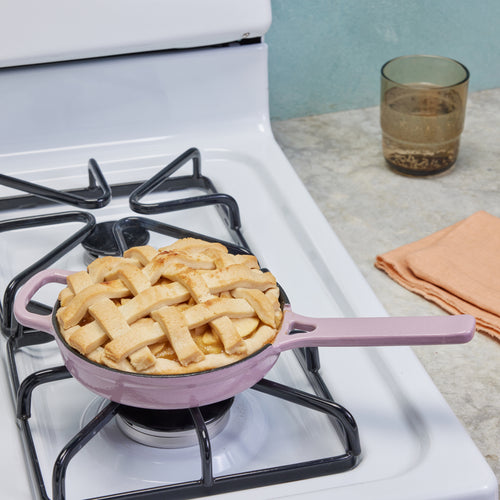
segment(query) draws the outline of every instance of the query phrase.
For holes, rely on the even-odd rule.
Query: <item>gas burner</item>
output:
[[[82,246],[86,249],[88,253],[86,257],[89,262],[99,257],[106,256],[120,256],[120,251],[112,230],[114,224],[113,220],[97,224],[88,237],[82,242]],[[149,232],[140,226],[130,226],[123,232],[128,248],[147,244],[149,240]]]
[[[129,438],[143,445],[158,448],[184,448],[198,445],[198,437],[193,419],[189,409],[169,410],[159,410],[138,408],[125,405],[121,405],[115,417],[119,428]],[[230,409],[235,398],[231,398],[220,402],[200,407],[200,411],[210,435],[212,439],[222,431],[228,422]]]

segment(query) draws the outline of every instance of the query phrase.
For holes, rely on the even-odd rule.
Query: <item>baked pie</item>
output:
[[[92,361],[120,370],[158,375],[191,373],[220,367],[242,359],[274,340],[282,320],[278,286],[272,273],[260,271],[255,255],[230,254],[224,245],[186,237],[158,250],[150,246],[141,246],[128,249],[122,257],[101,257],[92,262],[87,269],[68,276],[67,285],[59,294],[60,306],[56,314],[61,333],[68,344]]]

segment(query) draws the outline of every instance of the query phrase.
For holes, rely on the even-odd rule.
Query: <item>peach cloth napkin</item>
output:
[[[375,266],[384,271],[394,280],[406,288],[437,304],[446,311],[453,314],[472,314],[476,319],[477,330],[488,334],[500,341],[500,219],[484,211],[479,211],[466,219],[417,241],[380,255],[376,257]]]

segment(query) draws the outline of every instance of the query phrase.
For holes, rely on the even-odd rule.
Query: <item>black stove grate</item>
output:
[[[235,491],[344,472],[356,466],[361,452],[356,422],[347,410],[332,400],[319,397],[263,378],[252,389],[310,409],[324,413],[330,418],[337,428],[343,430],[339,435],[345,448],[344,454],[308,461],[228,475],[214,476],[212,470],[211,444],[207,429],[199,408],[189,408],[198,437],[202,474],[200,480],[183,482],[164,486],[102,496],[95,500],[116,499],[171,499],[192,498]],[[52,482],[52,499],[65,499],[66,470],[72,459],[119,411],[121,405],[110,401],[80,432],[75,435],[61,451],[54,464]],[[39,385],[71,377],[66,368],[62,366],[33,374],[26,378],[21,385],[18,392],[17,415],[28,446],[36,456],[36,453],[29,425],[32,391]],[[37,467],[35,476],[43,498],[48,498],[40,471]],[[298,357],[303,355],[297,352]]]
[[[198,436],[202,474],[199,480],[128,492],[119,492],[98,499],[140,499],[193,498],[333,474],[350,470],[359,463],[361,452],[357,425],[349,411],[335,402],[321,376],[318,348],[304,348],[293,351],[315,392],[311,394],[262,378],[252,389],[327,415],[346,452],[339,455],[236,474],[214,477],[212,470],[211,445],[206,426],[198,408],[189,409]],[[66,496],[66,470],[74,457],[118,412],[120,404],[110,402],[79,432],[63,447],[54,465],[50,497],[40,467],[39,460],[30,425],[32,410],[31,395],[38,386],[72,377],[64,366],[58,366],[30,374],[21,381],[15,355],[23,347],[36,345],[53,339],[42,332],[35,332],[18,325],[13,316],[13,300],[18,289],[35,273],[46,268],[85,239],[95,228],[95,217],[85,212],[64,212],[39,217],[0,221],[0,232],[77,221],[84,222],[84,227],[12,280],[5,293],[2,309],[2,332],[7,338],[7,353],[9,373],[16,402],[16,414],[39,496],[44,499],[63,500]],[[143,217],[128,217],[114,223],[113,232],[117,246],[122,253],[128,246],[124,235],[131,225],[177,238],[197,237],[212,241],[220,241],[232,251],[240,253],[251,252],[241,232],[238,207],[235,200],[229,196],[217,193],[213,184],[201,174],[200,154],[194,147],[182,155],[149,181],[142,184],[130,184],[110,187],[112,193],[131,194],[130,205],[140,213],[154,213],[215,204],[219,206],[219,211],[235,243],[226,242]],[[167,204],[142,204],[140,200],[154,189],[181,190],[194,185],[208,191],[207,195],[181,199]],[[94,169],[89,169],[90,187],[89,197],[94,198],[95,178],[99,179],[100,186],[108,186]],[[193,160],[193,172],[191,176],[171,177],[183,164]],[[36,311],[50,312],[52,308],[32,301],[29,307]],[[30,207],[40,196],[34,189],[35,195],[28,198]],[[39,203],[48,203],[45,192]],[[27,197],[16,197],[22,200],[26,204]],[[50,201],[62,202],[59,198]],[[78,194],[88,191],[83,189]]]
[[[199,150],[195,148],[190,148],[151,178],[133,190],[129,199],[130,208],[137,213],[147,215],[184,210],[191,208],[215,205],[231,236],[237,244],[249,250],[249,248],[241,232],[241,222],[238,204],[233,197],[225,193],[219,193],[210,179],[201,173],[201,156]],[[142,201],[144,197],[158,189],[173,191],[184,190],[194,188],[203,190],[205,194],[197,196],[191,196],[168,201],[147,203]],[[191,160],[193,169],[191,175],[173,176],[177,171]]]
[[[21,337],[25,331],[19,327],[13,313],[13,307],[15,295],[21,286],[30,278],[38,272],[49,267],[65,254],[82,242],[92,231],[95,225],[95,218],[89,213],[77,211],[51,214],[0,221],[0,233],[16,230],[38,228],[75,222],[81,222],[84,226],[36,262],[12,279],[6,288],[0,309],[2,333],[7,336],[14,335]],[[33,302],[30,307],[46,309],[47,307]]]
[[[0,211],[9,210],[16,208],[28,208],[45,204],[56,203],[73,206],[84,209],[95,209],[104,207],[110,202],[112,195],[112,191],[107,182],[98,164],[94,159],[89,159],[88,166],[89,185],[85,188],[67,191],[60,191],[6,175],[0,173],[0,183],[8,187],[28,193],[29,195],[0,198]]]

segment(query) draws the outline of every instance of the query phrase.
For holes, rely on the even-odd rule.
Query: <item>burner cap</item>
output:
[[[114,221],[106,221],[108,222],[98,223],[90,234],[81,244],[85,248],[92,259],[104,256],[120,256],[120,252],[112,231]],[[123,233],[128,247],[139,246],[147,244],[149,240],[149,233],[143,228],[139,226],[126,228]]]
[[[138,443],[157,448],[182,448],[198,445],[198,439],[194,423],[188,409],[170,410],[158,410],[138,408],[121,405],[117,414],[117,425],[125,435]],[[229,410],[233,404],[234,398],[226,400],[209,405],[200,407],[201,414],[212,439],[223,430],[229,418]]]

